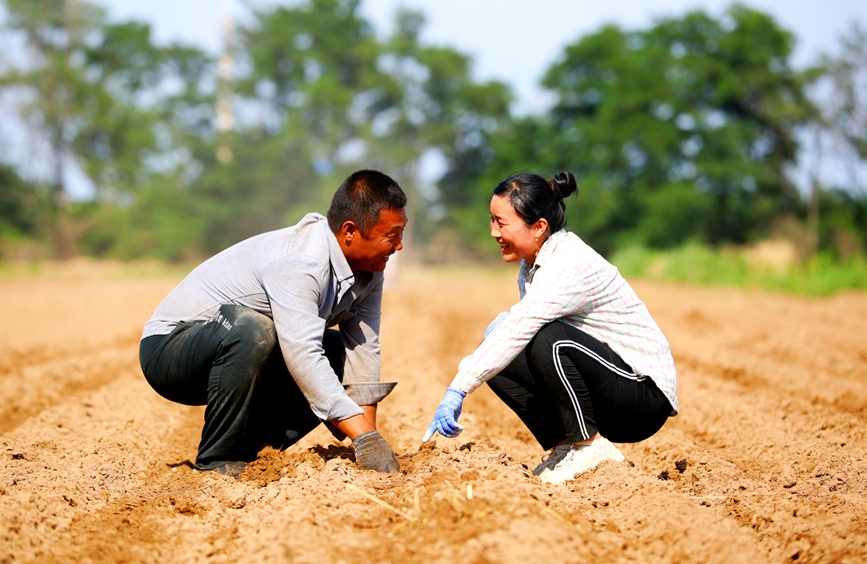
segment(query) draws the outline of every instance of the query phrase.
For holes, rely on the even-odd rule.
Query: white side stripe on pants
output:
[[[583,353],[600,364],[609,371],[620,376],[637,381],[645,380],[645,376],[638,375],[621,369],[600,356],[588,348],[578,343],[566,340],[554,342],[553,349],[553,359],[557,374],[563,385],[572,404],[579,423],[581,434],[584,439],[590,439],[588,434],[580,406],[574,391],[568,380],[563,369],[559,354],[560,348],[573,348]]]

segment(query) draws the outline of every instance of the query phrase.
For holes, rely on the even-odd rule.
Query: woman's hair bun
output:
[[[560,197],[565,199],[565,198],[573,194],[578,194],[578,189],[577,182],[572,173],[566,171],[556,174],[552,179],[552,185],[556,188],[555,192],[559,192]]]

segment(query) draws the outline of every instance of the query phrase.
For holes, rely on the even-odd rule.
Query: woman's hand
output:
[[[426,442],[437,432],[446,437],[453,438],[460,434],[463,428],[457,421],[461,413],[463,400],[466,396],[466,393],[453,387],[448,387],[443,399],[437,408],[434,417],[423,438],[423,442]]]

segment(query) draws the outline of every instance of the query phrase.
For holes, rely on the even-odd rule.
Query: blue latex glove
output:
[[[509,316],[509,312],[503,312],[498,314],[496,318],[489,324],[484,333],[483,339],[487,339],[489,335],[495,328],[497,326],[504,320]]]
[[[457,420],[461,413],[463,400],[466,396],[466,393],[453,387],[448,387],[443,399],[437,408],[434,417],[423,438],[423,442],[426,442],[437,432],[446,437],[453,438],[458,436],[464,428],[458,424]]]

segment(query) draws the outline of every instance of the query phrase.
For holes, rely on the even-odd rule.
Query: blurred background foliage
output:
[[[610,25],[575,40],[546,71],[542,84],[555,98],[550,109],[537,115],[515,115],[510,85],[473,79],[471,57],[447,46],[423,44],[424,14],[406,9],[397,12],[393,35],[383,38],[359,13],[360,0],[307,0],[284,6],[250,4],[250,17],[226,35],[225,51],[216,57],[190,44],[155,44],[148,23],[110,20],[99,3],[80,0],[0,0],[0,39],[6,47],[0,67],[0,97],[7,114],[3,145],[29,143],[26,160],[0,159],[0,260],[89,257],[196,261],[255,233],[292,224],[308,211],[325,212],[334,189],[347,174],[362,167],[383,170],[409,192],[411,221],[406,256],[425,261],[496,259],[488,234],[488,204],[493,187],[511,172],[529,170],[548,176],[567,169],[579,179],[580,198],[569,202],[569,228],[627,271],[648,275],[668,269],[671,278],[704,264],[701,275],[739,281],[739,264],[709,260],[771,241],[782,242],[789,270],[849,272],[840,285],[866,287],[867,201],[863,172],[867,155],[867,32],[855,25],[840,40],[839,49],[804,69],[791,68],[796,37],[764,13],[736,3],[717,19],[699,10],[655,22],[649,29],[627,30]],[[849,171],[830,180],[821,173],[828,151]]]

